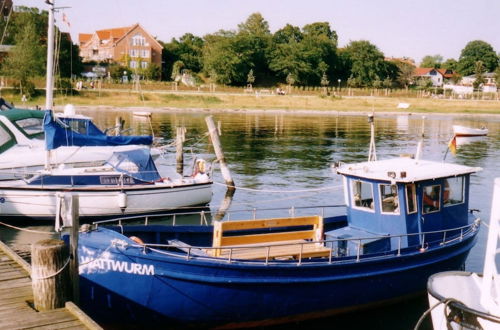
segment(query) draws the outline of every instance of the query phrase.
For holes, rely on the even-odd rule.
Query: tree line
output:
[[[366,40],[351,41],[344,47],[338,47],[338,36],[328,22],[316,22],[299,27],[288,24],[271,34],[269,24],[260,13],[253,13],[234,30],[222,30],[200,37],[188,32],[178,39],[174,38],[169,42],[160,42],[163,46],[163,64],[161,80],[174,80],[183,74],[187,74],[200,84],[206,81],[233,86],[245,86],[249,84],[264,86],[274,86],[281,84],[304,86],[339,86],[380,88],[407,87],[414,83],[412,79],[415,67],[408,59],[387,59],[377,46]],[[22,89],[34,88],[29,80],[35,76],[43,76],[45,70],[47,12],[34,8],[20,7],[9,20],[0,21],[0,27],[4,32],[2,43],[15,45],[11,52],[1,63],[1,74],[14,78]],[[449,69],[459,74],[455,77],[499,71],[499,56],[490,44],[479,39],[466,44],[458,59],[444,59],[439,55],[427,55],[419,66]],[[56,64],[57,73],[60,78],[70,78],[71,74],[82,72],[82,64],[77,45],[73,45],[68,34],[59,33]],[[123,72],[123,67],[109,66],[109,72]]]

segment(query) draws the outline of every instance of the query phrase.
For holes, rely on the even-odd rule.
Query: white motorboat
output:
[[[61,146],[50,153],[50,158],[47,162],[47,151],[45,146],[43,124],[44,112],[37,110],[13,109],[0,111],[0,179],[15,179],[15,173],[29,172],[41,169],[48,163],[58,165],[63,163],[66,167],[102,165],[114,152],[131,150],[142,148],[151,152],[155,160],[160,154],[160,149],[150,148],[152,141],[151,136],[139,136],[118,138],[108,137],[93,123],[91,118],[81,115],[68,115],[56,113],[56,117],[76,134],[84,136],[100,136],[104,143],[107,139],[111,142],[107,145],[103,143],[99,146],[77,146],[72,139],[65,140]]]
[[[483,275],[469,272],[451,271],[439,273],[430,277],[428,283],[428,296],[434,330],[461,329],[500,329],[500,278],[495,258],[499,255],[498,245],[500,230],[500,178],[495,179],[491,214]]]
[[[473,128],[457,125],[453,125],[454,136],[459,137],[465,137],[480,136],[484,136],[488,134],[488,129],[484,127],[480,128]]]

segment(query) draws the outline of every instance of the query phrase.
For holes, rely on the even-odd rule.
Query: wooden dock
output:
[[[71,302],[66,303],[65,308],[61,308],[49,311],[39,312],[33,308],[33,295],[31,279],[30,277],[31,269],[30,265],[2,242],[0,240],[0,329],[83,329],[102,330],[102,328],[75,305]]]

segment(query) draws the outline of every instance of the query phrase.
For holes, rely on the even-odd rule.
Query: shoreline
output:
[[[167,112],[184,113],[231,113],[235,114],[240,113],[270,114],[274,115],[278,114],[293,115],[304,115],[327,116],[335,115],[340,116],[355,116],[368,115],[374,113],[377,115],[388,116],[394,115],[399,116],[405,115],[412,116],[444,116],[455,117],[459,116],[468,117],[479,117],[500,118],[500,114],[476,113],[429,112],[395,111],[391,111],[377,110],[373,111],[359,110],[346,111],[340,110],[319,110],[297,109],[241,109],[219,108],[200,108],[158,107],[152,107],[142,106],[126,107],[110,106],[74,105],[76,111],[93,111],[102,110],[114,112],[127,112],[131,113],[136,112],[145,111],[153,113],[163,113]],[[64,106],[55,106],[55,110],[64,111]]]

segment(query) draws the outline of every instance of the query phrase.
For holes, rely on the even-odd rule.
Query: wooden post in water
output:
[[[229,188],[234,187],[234,182],[231,176],[231,174],[227,166],[224,154],[222,150],[217,128],[213,120],[213,116],[207,116],[206,121],[211,139],[214,149],[216,155],[220,165],[221,173],[226,183]]]
[[[176,130],[176,170],[182,177],[183,175],[183,160],[184,162],[183,153],[183,149],[184,135],[185,129],[182,127],[177,127]]]
[[[62,212],[64,225],[70,228],[70,236],[69,247],[70,257],[69,270],[72,287],[72,300],[75,304],[79,304],[79,273],[78,252],[77,254],[78,246],[79,224],[79,196],[75,194],[65,193],[64,196],[64,212]]]
[[[119,136],[120,135],[122,131],[124,126],[124,122],[126,122],[120,117],[116,117],[115,122],[115,136]]]
[[[31,275],[35,309],[39,311],[45,311],[63,307],[69,296],[69,281],[67,262],[68,264],[68,249],[63,241],[54,239],[46,239],[34,243],[31,250],[32,270]]]

